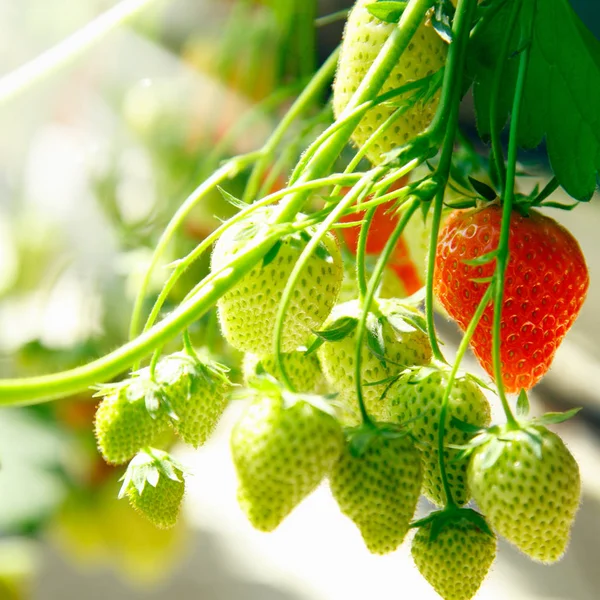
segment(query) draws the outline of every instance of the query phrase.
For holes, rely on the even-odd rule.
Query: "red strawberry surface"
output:
[[[515,211],[511,215],[509,246],[510,256],[506,273],[501,328],[501,348],[502,378],[506,391],[511,393],[533,387],[549,369],[556,351],[568,330],[574,322],[583,304],[589,284],[588,272],[583,254],[575,238],[558,222],[532,209],[527,217]],[[453,211],[439,235],[434,282],[434,291],[440,303],[462,329],[466,329],[489,284],[472,281],[492,276],[495,268],[495,260],[483,265],[472,266],[463,263],[495,250],[498,246],[503,208],[498,205],[490,205],[482,209]],[[485,370],[493,376],[492,343],[493,303],[489,304],[470,342],[473,351]]]

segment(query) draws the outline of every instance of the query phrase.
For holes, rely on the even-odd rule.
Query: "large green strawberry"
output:
[[[226,371],[225,367],[207,358],[198,359],[180,351],[162,358],[156,368],[157,391],[168,405],[172,419],[172,423],[177,434],[183,441],[196,447],[204,444],[214,430],[227,404],[228,394],[231,389],[231,383],[225,375]]]
[[[417,440],[423,463],[424,472],[423,481],[423,493],[431,500],[439,505],[444,505],[447,499],[443,488],[439,464],[438,447],[438,436],[441,406],[451,369],[443,365],[433,364],[404,373],[388,390],[387,397],[393,420],[406,425]],[[490,422],[490,406],[478,383],[468,375],[459,375],[454,382],[449,398],[444,439],[446,448],[444,452],[447,477],[453,499],[459,505],[463,505],[471,498],[467,484],[467,457],[458,459],[459,450],[447,447],[451,445],[465,445],[473,436],[452,423],[453,418],[481,428],[487,427]]]
[[[132,506],[158,527],[166,529],[172,527],[176,524],[185,490],[185,485],[182,467],[165,452],[150,448],[136,455],[129,465],[123,479],[123,484],[119,497],[127,496]]]
[[[340,508],[359,528],[369,552],[383,554],[394,551],[404,540],[420,494],[422,471],[419,454],[411,438],[398,430],[388,428],[383,430],[356,431],[351,434],[346,448],[330,474],[330,485],[332,493]]]
[[[319,361],[315,355],[307,355],[302,349],[294,352],[282,354],[282,361],[287,375],[292,385],[297,392],[313,394],[327,394],[327,384],[320,367]],[[245,354],[242,367],[246,384],[256,377],[265,373],[279,380],[279,371],[274,355],[261,357],[251,354]]]
[[[476,593],[486,576],[495,558],[496,552],[496,539],[485,524],[482,517],[473,511],[460,510],[447,520],[440,513],[440,519],[434,518],[419,528],[412,542],[411,552],[415,563],[420,572],[444,600],[470,600]],[[477,514],[478,520],[466,517]]]
[[[510,216],[509,246],[510,256],[506,271],[500,333],[501,345],[502,379],[507,393],[532,388],[549,369],[557,349],[582,308],[589,284],[589,275],[583,254],[575,238],[557,222],[535,210],[530,210],[527,217],[515,211]],[[467,263],[497,250],[501,233],[502,207],[496,203],[483,208],[453,211],[440,232],[434,280],[434,291],[441,305],[463,330],[467,328],[489,285],[485,280],[493,275],[496,265],[495,259],[483,264]],[[491,302],[476,327],[471,343],[474,353],[485,370],[493,377],[492,342],[493,306]]]
[[[567,547],[571,528],[580,500],[580,477],[577,463],[560,438],[541,425],[529,424],[518,429],[506,428],[494,428],[473,441],[473,445],[482,442],[474,451],[469,465],[468,478],[473,497],[496,531],[533,559],[545,563],[551,563],[560,559]]]
[[[346,25],[334,88],[333,103],[336,117],[340,116],[397,24],[384,22],[376,18],[368,11],[367,6],[373,4],[373,0],[357,0]],[[381,88],[381,94],[420,79],[437,71],[444,65],[446,56],[446,45],[429,23],[425,22],[419,28],[407,48]],[[419,101],[400,116],[369,150],[367,156],[375,164],[381,162],[383,154],[406,143],[424,130],[431,122],[438,104],[439,94],[424,102]],[[355,130],[352,139],[361,148],[378,127],[395,112],[395,107],[390,104],[380,104],[367,112]],[[406,95],[393,99],[397,102],[409,97]]]
[[[363,341],[362,356],[362,393],[368,413],[376,419],[384,421],[389,418],[389,406],[382,398],[393,377],[409,366],[426,364],[431,358],[431,348],[425,330],[424,319],[417,310],[395,299],[378,299],[373,302],[367,323],[368,331]],[[356,338],[357,324],[362,312],[359,301],[353,300],[336,306],[320,334],[320,341],[327,340],[318,348],[318,354],[324,374],[331,388],[350,411],[349,423],[358,423],[359,413],[355,374]]]
[[[286,392],[269,379],[256,380],[255,398],[232,431],[231,444],[233,459],[239,482],[238,499],[243,510],[253,526],[262,531],[273,531],[291,511],[307,496],[311,493],[328,474],[342,451],[344,439],[341,427],[335,417],[327,411],[325,400],[317,396],[299,395]]]
[[[273,350],[275,321],[283,291],[294,267],[313,231],[309,229],[304,232],[283,237],[261,261],[229,291],[221,297],[218,303],[218,313],[224,337],[236,349],[260,355],[269,355]],[[342,259],[336,239],[329,234],[308,261],[296,285],[286,314],[282,338],[282,351],[291,352],[304,345],[314,329],[318,328],[328,316],[337,299],[343,276]],[[260,230],[267,227],[267,221],[272,212],[268,210],[259,210],[244,222],[231,226],[219,240],[215,246],[212,258],[212,269],[217,270],[227,264],[242,248],[251,243]]]
[[[95,431],[99,449],[106,461],[112,464],[123,464],[130,460],[139,450],[152,444],[168,427],[168,420],[166,408],[163,404],[155,402],[155,398],[148,396],[154,388],[147,369],[142,369],[132,375],[129,379],[114,385],[104,386],[101,392],[104,396],[97,409],[95,421]]]

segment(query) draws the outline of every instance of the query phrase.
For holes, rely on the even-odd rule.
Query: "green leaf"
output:
[[[366,6],[367,10],[375,17],[378,19],[388,23],[397,23],[400,19],[408,3],[405,1],[380,1]]]
[[[505,65],[498,100],[497,128],[502,128],[506,123],[512,104],[518,61],[514,54],[522,48],[521,40],[528,41],[529,19],[533,18],[529,63],[524,91],[518,135],[519,146],[528,149],[537,147],[545,138],[551,166],[561,186],[573,197],[581,201],[589,200],[595,191],[597,174],[600,169],[600,122],[596,99],[600,97],[600,43],[583,24],[567,0],[523,0],[520,18],[513,32],[510,44],[511,57]],[[489,139],[491,129],[490,110],[493,77],[497,64],[498,51],[508,27],[507,23],[513,2],[505,2],[505,6],[477,30],[470,43],[468,71],[474,82],[474,95],[478,129],[483,139]]]
[[[530,406],[528,396],[526,390],[522,389],[519,394],[517,403],[516,407],[518,416],[526,416],[529,414]]]

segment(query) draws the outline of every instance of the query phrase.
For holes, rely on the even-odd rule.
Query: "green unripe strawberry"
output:
[[[418,529],[412,543],[411,552],[416,566],[423,576],[444,600],[470,600],[476,593],[486,576],[495,558],[496,552],[496,538],[489,532],[482,530],[472,521],[466,518],[457,516],[441,525],[436,532],[435,521],[431,521]]]
[[[282,294],[296,263],[312,234],[310,229],[305,232],[283,237],[266,256],[264,260],[260,262],[218,301],[218,313],[224,337],[234,348],[262,356],[272,353],[275,322]],[[329,233],[305,266],[294,290],[286,315],[282,337],[282,352],[291,352],[305,344],[314,329],[318,328],[328,316],[338,297],[343,275],[343,266],[337,240]],[[212,257],[212,270],[216,271],[224,266],[264,228],[271,213],[267,210],[260,210],[244,221],[229,228],[217,242]]]
[[[313,394],[327,394],[327,385],[320,367],[319,361],[315,355],[306,355],[303,350],[282,354],[282,361],[287,375],[293,387],[297,392]],[[261,357],[251,354],[245,354],[242,367],[245,380],[247,384],[254,378],[263,374],[267,374],[279,380],[279,370],[274,355]]]
[[[339,117],[364,78],[389,36],[397,28],[397,24],[383,22],[372,15],[366,8],[373,0],[357,0],[347,20],[333,93],[334,114]],[[382,94],[436,72],[444,65],[448,47],[429,23],[425,22],[419,28],[380,90]],[[419,101],[402,114],[368,151],[367,156],[375,164],[380,163],[384,153],[404,144],[426,129],[433,119],[439,100],[439,92],[426,102]],[[395,112],[396,108],[390,104],[380,104],[367,112],[355,130],[352,139],[361,148],[373,132]],[[393,99],[396,105],[411,96],[406,94]]]
[[[431,347],[425,331],[424,319],[417,310],[394,299],[378,299],[373,302],[367,323],[368,331],[363,340],[362,357],[362,392],[367,412],[377,420],[384,421],[389,419],[389,406],[383,397],[392,379],[407,367],[427,363],[431,358]],[[356,424],[360,415],[356,389],[355,366],[357,324],[362,312],[359,301],[353,300],[336,306],[319,335],[326,340],[318,349],[318,355],[324,375],[331,389],[350,411],[349,422]],[[341,328],[345,328],[344,336],[335,334]]]
[[[153,443],[168,427],[168,418],[163,406],[150,403],[148,395],[153,388],[148,369],[142,369],[126,380],[115,385],[104,386],[101,393],[105,395],[97,410],[95,420],[95,432],[99,449],[106,461],[112,464],[123,464],[130,460],[140,449]]]
[[[422,471],[419,454],[410,436],[392,430],[375,432],[361,435],[358,429],[356,437],[352,437],[330,475],[330,485],[332,493],[342,512],[358,526],[368,550],[376,555],[395,551],[405,538],[420,494]]]
[[[577,462],[559,437],[541,425],[528,425],[516,430],[495,428],[481,437],[482,444],[475,448],[470,461],[468,473],[469,484],[475,500],[495,530],[531,558],[542,563],[551,563],[559,560],[565,551],[569,541],[570,531],[580,500],[580,477]]]
[[[204,444],[213,432],[227,404],[228,394],[232,388],[231,383],[225,375],[227,368],[206,358],[200,360],[180,351],[161,359],[156,368],[156,380],[160,387],[160,392],[169,408],[173,426],[177,434],[184,442],[196,447]]]
[[[123,484],[119,497],[127,496],[133,508],[149,519],[157,527],[165,529],[172,527],[176,524],[185,490],[182,467],[165,452],[154,449],[148,449],[137,454],[131,462],[123,478]]]
[[[415,438],[422,457],[424,471],[423,482],[423,492],[430,500],[439,505],[444,505],[447,501],[443,487],[439,465],[438,444],[438,436],[441,407],[450,372],[448,367],[441,365],[429,365],[403,374],[388,390],[387,397],[393,422],[405,423]],[[460,506],[469,501],[470,497],[467,482],[468,457],[458,458],[460,451],[449,446],[460,446],[466,444],[473,436],[451,422],[453,417],[476,427],[484,428],[489,425],[491,416],[489,403],[476,381],[467,375],[459,375],[455,380],[449,397],[444,438],[446,447],[444,454],[447,478],[454,502]]]
[[[252,525],[262,531],[273,531],[293,509],[316,488],[329,472],[342,451],[344,440],[341,427],[335,417],[314,405],[320,402],[326,407],[321,397],[286,393],[272,381],[260,380],[254,384],[261,387],[254,391],[255,398],[232,431],[231,444],[233,460],[239,481],[238,498],[241,507]]]

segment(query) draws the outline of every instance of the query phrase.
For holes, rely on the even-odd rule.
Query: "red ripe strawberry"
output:
[[[503,380],[506,391],[513,392],[533,387],[549,369],[558,346],[575,320],[583,304],[589,284],[589,277],[584,257],[577,242],[571,234],[554,220],[532,209],[527,217],[515,211],[511,216],[509,246],[510,254],[505,281],[501,331],[501,356]],[[495,260],[482,265],[468,265],[463,261],[471,260],[496,250],[500,236],[502,209],[499,205],[489,205],[482,209],[453,211],[439,236],[434,281],[434,291],[440,303],[464,331],[467,327],[488,285],[472,280],[491,277],[495,268]],[[492,343],[493,303],[489,304],[475,332],[471,344],[473,351],[486,371],[493,376]]]

